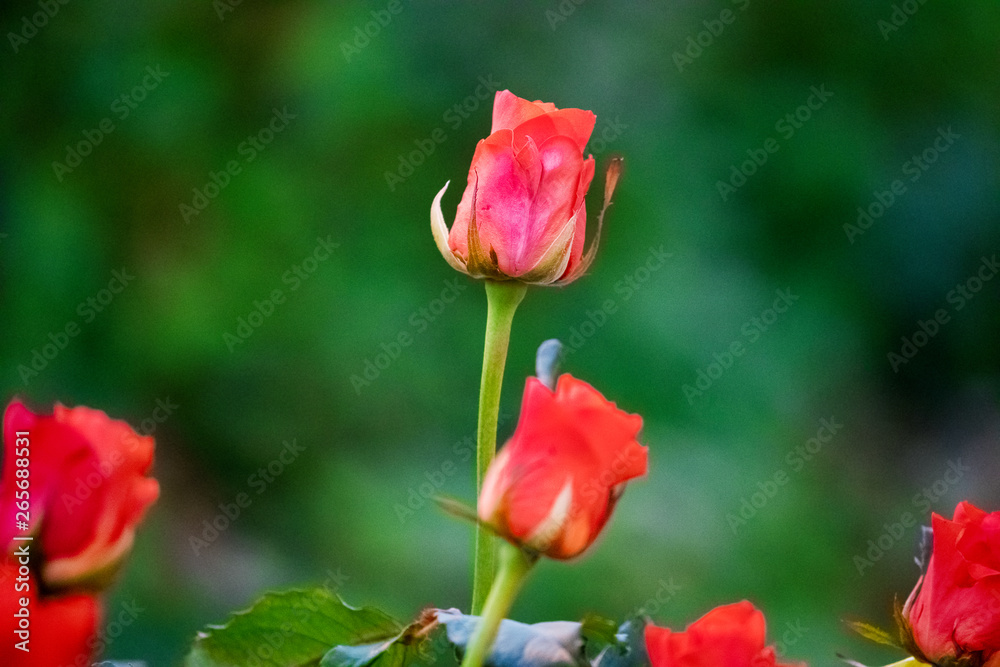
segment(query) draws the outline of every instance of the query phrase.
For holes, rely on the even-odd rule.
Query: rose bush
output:
[[[642,417],[620,410],[586,382],[565,374],[560,376],[554,391],[533,376],[527,380],[519,421],[512,438],[500,452],[487,473],[478,505],[479,517],[511,541],[557,559],[571,558],[583,552],[597,537],[609,517],[628,480],[644,475],[647,468],[647,449],[635,440],[642,426]]]
[[[595,173],[594,158],[583,154],[597,119],[592,112],[579,109],[557,109],[552,103],[526,101],[505,90],[495,95],[491,134],[477,144],[468,176],[468,182],[449,233],[440,207],[447,183],[435,197],[431,212],[432,230],[439,250],[452,267],[474,277],[517,280],[534,284],[567,283],[583,274],[593,259],[596,241],[584,257],[586,222],[585,196]],[[606,206],[618,177],[620,162],[613,161],[604,193]]]

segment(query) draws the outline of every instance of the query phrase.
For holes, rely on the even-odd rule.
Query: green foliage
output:
[[[264,667],[303,667],[320,665],[324,655],[334,646],[363,644],[376,641],[395,641],[403,630],[398,623],[381,611],[370,608],[353,608],[324,588],[266,594],[249,609],[235,614],[223,626],[210,626],[199,634],[186,661],[186,667],[243,667],[249,664],[258,664]],[[323,666],[335,664],[324,660]]]
[[[433,660],[437,657],[431,646],[431,636],[437,627],[437,610],[430,609],[426,611],[413,623],[394,636],[382,641],[358,645],[339,645],[332,648],[321,661],[321,667],[404,667],[418,662],[425,665],[433,664]]]

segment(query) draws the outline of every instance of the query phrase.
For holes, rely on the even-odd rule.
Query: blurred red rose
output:
[[[974,665],[1000,666],[1000,512],[987,513],[968,502],[962,502],[957,507],[951,522],[937,514],[932,515],[933,550],[926,573],[918,582],[904,608],[904,615],[908,621],[916,645],[926,658],[934,662],[941,662],[948,658],[969,658]]]
[[[101,588],[131,549],[137,525],[160,491],[156,481],[146,476],[152,466],[154,439],[137,435],[125,422],[110,419],[104,412],[84,407],[68,408],[57,404],[53,416],[36,415],[16,400],[5,410],[3,471],[0,480],[0,542],[9,553],[14,535],[34,534],[33,555],[40,560],[33,564],[47,590],[71,587]],[[28,527],[17,525],[24,517],[17,503],[23,502],[25,490],[29,494]],[[17,432],[27,432],[28,445],[17,444]],[[26,485],[21,472],[25,458],[30,466]]]
[[[485,477],[478,507],[479,517],[512,541],[559,559],[571,558],[581,553],[595,540],[609,517],[628,480],[644,475],[647,468],[647,449],[635,440],[642,426],[642,417],[621,411],[589,384],[564,373],[559,379],[554,392],[534,376],[527,381],[518,425],[513,436],[491,465]]]
[[[782,663],[777,663],[774,648],[766,646],[765,621],[763,614],[746,600],[738,603],[717,607],[689,625],[685,632],[677,632],[651,625],[645,627],[645,640],[651,667],[774,667]]]
[[[538,284],[567,283],[582,274],[592,260],[596,241],[585,258],[583,252],[586,223],[585,196],[595,173],[594,157],[582,154],[594,128],[596,117],[590,110],[556,108],[552,103],[526,101],[505,90],[495,95],[491,135],[477,144],[468,178],[468,184],[458,208],[455,221],[449,234],[439,203],[448,185],[437,194],[432,207],[432,228],[438,248],[452,267],[477,278],[512,279]],[[620,170],[620,162],[613,161],[606,185],[606,203],[610,198]]]
[[[101,613],[99,601],[93,596],[86,594],[73,594],[54,597],[38,597],[38,583],[30,573],[19,581],[18,564],[13,562],[0,563],[0,634],[3,638],[0,648],[0,663],[6,667],[66,667],[91,664],[95,646],[99,641],[96,634]],[[29,617],[27,652],[16,647],[25,638],[15,633],[21,629],[20,618],[14,615],[22,611],[21,598],[26,598]],[[15,588],[16,583],[27,586],[24,590]]]

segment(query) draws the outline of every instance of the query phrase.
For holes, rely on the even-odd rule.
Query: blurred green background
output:
[[[895,528],[908,513],[922,521],[966,498],[988,509],[1000,509],[999,281],[982,262],[1000,251],[999,8],[994,2],[682,2],[344,3],[163,0],[70,2],[47,17],[37,1],[4,2],[0,147],[1,392],[47,412],[55,401],[95,406],[155,434],[162,496],[141,532],[131,566],[109,601],[111,611],[134,599],[144,611],[111,643],[105,657],[177,665],[195,631],[273,588],[328,580],[350,603],[379,603],[403,619],[427,605],[469,607],[471,530],[427,504],[429,489],[473,500],[472,469],[463,440],[474,433],[485,309],[482,286],[452,271],[434,249],[427,216],[433,195],[450,179],[445,217],[454,215],[476,141],[488,134],[493,87],[598,114],[591,149],[601,168],[613,153],[626,156],[626,170],[591,274],[563,289],[532,289],[516,316],[502,406],[513,417],[538,344],[551,336],[578,342],[565,367],[644,419],[651,474],[628,489],[599,545],[577,563],[542,563],[513,612],[518,620],[575,619],[590,611],[619,618],[643,608],[660,624],[681,628],[717,604],[749,597],[767,613],[771,637],[789,658],[834,665],[836,650],[873,665],[903,657],[850,636],[841,621],[857,617],[888,627],[893,596],[905,597],[915,580],[916,527]],[[253,503],[202,549],[191,544],[241,492]],[[35,376],[22,371],[72,321],[82,329]],[[794,452],[818,434],[823,418],[843,425],[808,461]],[[103,293],[116,269],[134,277],[120,294]],[[773,319],[776,290],[791,290],[794,304]],[[351,383],[370,363],[385,366],[369,384]],[[303,450],[287,465],[273,463],[292,440]],[[859,206],[873,211],[872,224],[856,230]],[[902,364],[903,337],[922,345]],[[662,263],[645,267],[652,249],[671,255]],[[588,199],[595,220],[602,177]],[[393,350],[399,333],[412,335],[412,345]],[[459,296],[449,305],[436,301],[445,289]],[[744,354],[725,357],[735,341]]]

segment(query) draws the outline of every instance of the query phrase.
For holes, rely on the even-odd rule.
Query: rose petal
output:
[[[533,269],[575,212],[575,200],[583,165],[583,159],[571,141],[565,137],[555,137],[542,144],[538,150],[541,167],[541,175],[530,209],[530,216],[517,254],[518,260],[513,276],[518,276]]]
[[[502,130],[479,143],[470,171],[468,185],[458,208],[455,222],[449,235],[449,246],[463,258],[468,259],[468,228],[472,213],[473,194],[478,185],[476,219],[482,245],[487,252],[492,248],[497,254],[499,268],[506,275],[517,276],[518,254],[525,248],[529,225],[531,205],[537,185],[536,172],[523,167],[510,144],[510,131]]]
[[[496,93],[494,101],[491,134],[501,130],[512,130],[529,119],[557,110],[552,104],[530,102],[515,95],[508,90],[503,90]]]
[[[562,109],[551,113],[530,118],[513,128],[513,138],[514,146],[518,148],[529,136],[540,145],[554,137],[563,136],[571,139],[574,143],[577,153],[582,153],[593,131],[596,121],[596,115],[589,111],[578,109]]]
[[[571,274],[579,264],[583,256],[585,242],[587,218],[585,196],[592,182],[595,172],[595,161],[591,155],[584,161],[578,184],[576,198],[576,230],[568,264],[566,270],[561,278]]]

